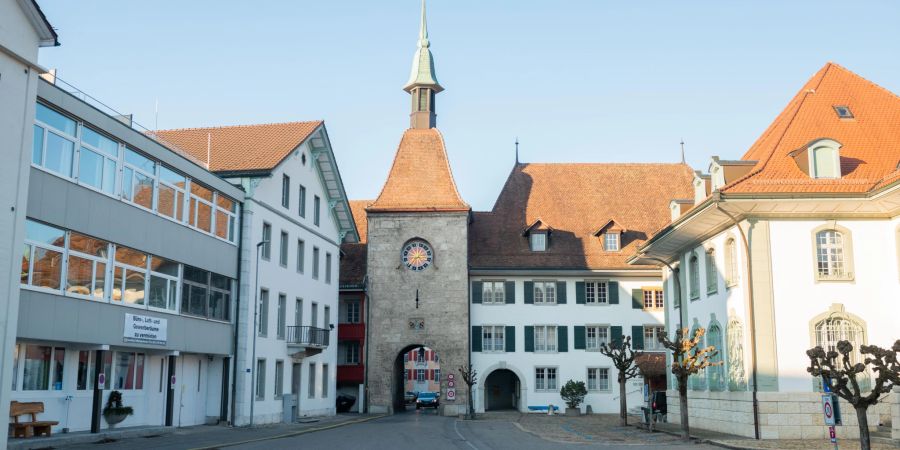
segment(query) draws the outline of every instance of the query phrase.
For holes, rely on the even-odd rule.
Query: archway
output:
[[[394,412],[402,412],[409,408],[414,409],[417,395],[422,392],[436,393],[440,396],[442,375],[439,354],[431,348],[421,345],[413,345],[405,348],[396,357],[394,365],[394,381],[393,400]]]
[[[521,383],[518,376],[512,371],[508,369],[499,369],[490,373],[485,380],[485,411],[506,410],[516,410],[520,409],[520,400]]]

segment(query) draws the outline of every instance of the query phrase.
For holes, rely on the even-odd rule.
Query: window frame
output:
[[[716,262],[716,251],[715,247],[711,246],[704,251],[704,259],[706,282],[706,291],[707,295],[712,295],[718,293],[718,270]]]
[[[688,260],[689,296],[692,301],[700,299],[700,278],[699,259],[695,251],[691,251],[688,256]]]
[[[601,366],[591,366],[586,368],[585,384],[588,392],[611,392],[611,388],[612,384],[610,378],[610,373],[611,371],[609,367]],[[600,387],[600,383],[601,377],[599,376],[601,371],[605,371],[606,375],[606,387],[604,388]],[[590,388],[591,380],[591,371],[595,371],[596,376],[594,377],[596,385],[594,388]]]
[[[306,217],[306,188],[303,184],[299,184],[298,193],[299,200],[298,201],[298,211],[299,217],[304,218]]]
[[[557,392],[559,384],[559,373],[558,366],[535,366],[535,375],[534,380],[535,392]],[[552,378],[553,386],[550,386],[551,376],[551,370],[552,372]],[[543,378],[543,383],[538,381]]]
[[[286,174],[282,174],[282,189],[281,196],[282,194],[281,203],[282,207],[286,208],[290,208],[290,176]]]
[[[664,311],[665,307],[665,302],[663,288],[660,286],[649,286],[647,287],[642,287],[642,310],[647,311]],[[648,300],[650,305],[648,307]]]
[[[284,361],[277,358],[275,362],[274,385],[274,399],[281,399],[284,395]]]
[[[585,292],[585,305],[594,306],[609,306],[609,280],[588,279],[584,280]]]
[[[607,324],[589,324],[585,326],[585,351],[594,352],[599,352],[602,345],[604,344],[609,345],[611,338],[611,326]],[[595,336],[591,338],[592,331]],[[592,346],[592,339],[595,341]],[[605,334],[605,338],[601,336]]]
[[[831,222],[818,226],[811,231],[812,243],[813,264],[814,279],[816,283],[823,282],[838,282],[855,281],[852,233],[849,229],[831,221]],[[841,252],[843,271],[839,275],[821,274],[819,266],[819,234],[825,232],[834,232],[840,234],[842,243],[840,248]]]
[[[302,274],[305,272],[305,240],[298,238],[297,241],[297,253],[296,268],[296,272]]]
[[[611,231],[603,233],[603,247],[604,251],[609,252],[617,252],[621,251],[621,233],[617,231]]]
[[[548,243],[548,233],[541,231],[534,231],[529,234],[529,247],[532,252],[543,252],[547,251]]]
[[[811,178],[816,179],[840,179],[842,176],[842,171],[840,163],[840,154],[841,144],[831,139],[820,139],[810,144],[807,148],[808,172]],[[835,173],[820,175],[816,166],[818,158],[817,153],[825,149],[831,153],[828,158]]]
[[[505,304],[506,299],[505,296],[505,284],[506,280],[492,280],[482,280],[482,304],[491,305],[498,305]],[[499,288],[499,295],[498,292],[498,286]]]
[[[666,350],[658,340],[659,335],[667,335],[665,326],[657,324],[645,324],[643,327],[643,351],[664,351]],[[650,332],[648,341],[648,331]],[[721,351],[720,347],[716,348]]]
[[[321,220],[321,199],[318,195],[314,195],[314,226],[320,226]]]
[[[313,248],[313,260],[312,277],[315,281],[319,279],[320,271],[320,254],[321,252],[319,247],[315,246]]]
[[[482,325],[482,352],[487,353],[501,353],[505,352],[505,345],[506,341],[505,330],[505,326],[501,325]]]
[[[288,247],[289,237],[289,233],[285,230],[280,230],[279,255],[279,265],[282,267],[287,268],[289,257],[289,251]]]
[[[255,401],[265,401],[266,373],[266,368],[267,364],[266,358],[257,358],[256,365],[256,386],[254,387]]]
[[[533,353],[559,353],[558,330],[558,325],[533,325]],[[538,340],[543,338],[543,343]]]
[[[533,280],[533,305],[557,305],[558,295],[557,297],[556,286],[557,280]],[[552,293],[552,301],[547,300],[551,291]],[[537,295],[540,291],[540,297]]]
[[[726,289],[733,287],[739,284],[740,278],[740,273],[739,256],[737,245],[737,241],[734,236],[729,234],[726,238],[724,255],[725,259],[725,270],[726,274],[725,279],[726,285]]]

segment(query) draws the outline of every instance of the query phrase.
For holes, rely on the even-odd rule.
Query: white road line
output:
[[[458,429],[458,420],[454,420],[454,429],[457,435],[470,447],[474,450],[478,450],[478,448],[469,441],[462,435]]]

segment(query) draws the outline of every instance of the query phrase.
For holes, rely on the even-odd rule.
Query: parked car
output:
[[[427,407],[436,408],[439,406],[439,398],[438,394],[431,392],[424,392],[419,394],[416,400],[416,409]]]
[[[411,391],[407,391],[404,396],[404,404],[411,404],[416,402],[419,393]]]
[[[336,401],[336,409],[338,413],[345,412],[349,412],[351,408],[356,402],[356,397],[351,395],[342,394],[337,396]]]

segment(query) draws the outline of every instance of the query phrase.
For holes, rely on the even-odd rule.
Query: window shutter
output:
[[[557,304],[566,304],[566,282],[562,281],[556,283]]]
[[[505,339],[505,352],[515,352],[515,326],[506,326],[504,335]]]
[[[515,304],[515,281],[507,281],[504,283],[505,299],[505,304]]]
[[[585,286],[585,282],[576,282],[576,304],[586,304]]]
[[[479,281],[472,281],[472,304],[478,304],[482,303],[483,287],[483,282]]]
[[[610,326],[611,331],[610,342],[615,343],[621,345],[622,341],[622,326]]]
[[[482,326],[472,326],[472,334],[471,338],[472,346],[472,352],[482,352]]]
[[[557,334],[558,352],[568,352],[568,326],[557,326]]]
[[[534,326],[524,326],[524,348],[525,352],[534,352]]]
[[[584,350],[586,347],[586,326],[574,326],[574,349],[579,350],[579,349]]]
[[[644,349],[643,334],[643,326],[631,326],[632,340],[632,349]]]
[[[534,282],[530,281],[526,281],[524,284],[524,304],[534,304]]]
[[[619,304],[619,289],[618,282],[614,281],[610,281],[608,284],[608,288],[609,304]]]
[[[632,309],[643,309],[643,289],[632,289],[631,293],[632,301]]]

